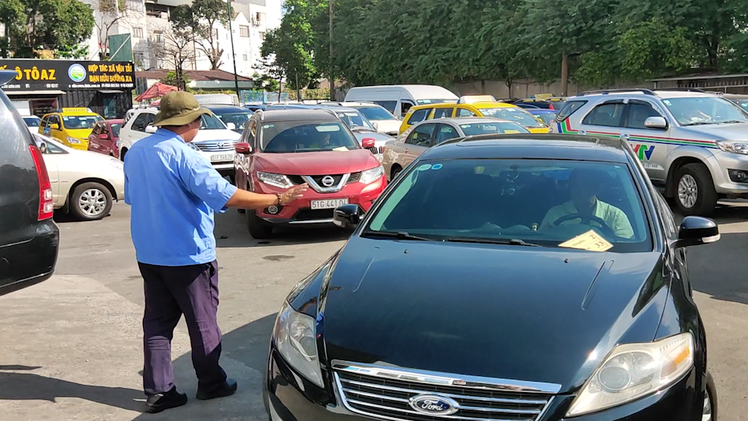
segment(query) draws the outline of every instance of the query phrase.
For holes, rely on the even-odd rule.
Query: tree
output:
[[[313,34],[311,25],[298,9],[292,10],[287,9],[287,13],[280,27],[267,32],[261,49],[261,54],[264,60],[272,57],[272,63],[287,80],[288,84],[294,89],[300,89],[309,85],[315,77],[317,72],[313,62],[313,52],[311,41]]]
[[[4,24],[6,29],[5,34],[8,52],[15,57],[35,57],[39,55],[39,51],[46,50],[54,51],[68,49],[81,43],[91,36],[94,26],[94,19],[91,7],[77,0],[3,0],[0,4],[0,22]]]
[[[162,38],[160,42],[149,40],[148,47],[154,58],[167,62],[174,71],[174,75],[175,83],[170,83],[182,90],[186,90],[188,80],[184,73],[184,66],[186,62],[194,59],[193,51],[190,47],[191,41],[191,35],[185,30],[170,26],[161,28]]]
[[[176,29],[190,35],[190,38],[207,57],[213,70],[219,69],[222,64],[222,58],[224,51],[220,46],[217,33],[217,26],[228,27],[229,19],[233,17],[233,12],[224,0],[194,0],[192,5],[182,5],[175,7],[171,14],[171,21]]]
[[[95,22],[99,52],[99,60],[107,60],[109,56],[109,35],[112,27],[120,21],[127,18],[127,12],[125,0],[98,0],[98,18]]]

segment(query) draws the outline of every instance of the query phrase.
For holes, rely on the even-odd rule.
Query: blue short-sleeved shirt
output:
[[[180,136],[166,129],[159,129],[156,133],[136,142],[125,156],[124,170],[125,174],[125,202],[131,206],[131,234],[138,262],[163,266],[185,266],[212,262],[216,257],[214,231],[214,211],[225,212],[225,205],[237,189],[221,176],[201,154],[188,146]]]

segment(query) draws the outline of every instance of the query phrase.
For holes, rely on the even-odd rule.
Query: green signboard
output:
[[[131,38],[131,34],[109,35],[109,48],[110,56],[109,61],[118,62],[133,62],[133,55]]]

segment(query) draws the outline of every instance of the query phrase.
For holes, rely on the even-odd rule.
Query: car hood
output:
[[[688,137],[694,137],[701,140],[738,140],[743,141],[748,139],[748,123],[734,123],[732,124],[716,124],[693,126],[685,126],[681,128],[693,136]]]
[[[663,288],[659,253],[600,253],[561,249],[367,239],[353,236],[334,264],[323,307],[323,335],[328,359],[386,365],[447,373],[558,384],[564,392],[579,388],[617,343],[652,342],[667,299],[667,288]]]
[[[265,171],[289,175],[321,175],[353,173],[376,167],[381,164],[369,150],[358,149],[349,151],[330,151],[295,153],[263,153],[255,155],[261,169]]]
[[[234,131],[226,129],[215,129],[213,130],[199,130],[193,142],[225,140],[235,141],[240,139],[241,135]]]
[[[82,140],[88,141],[88,137],[92,134],[93,129],[68,129],[63,132],[63,136],[68,137],[76,138]]]
[[[369,120],[373,123],[376,123],[377,128],[379,133],[398,133],[400,127],[402,123],[400,120]]]

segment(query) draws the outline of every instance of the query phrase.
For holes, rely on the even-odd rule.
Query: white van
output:
[[[377,86],[353,87],[346,93],[345,102],[372,102],[382,106],[396,116],[400,118],[406,115],[409,108],[416,105],[422,105],[436,103],[453,102],[457,102],[458,96],[443,87],[432,85],[381,85]]]

